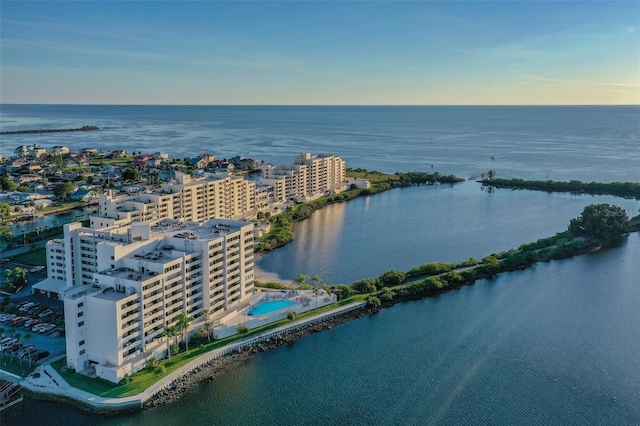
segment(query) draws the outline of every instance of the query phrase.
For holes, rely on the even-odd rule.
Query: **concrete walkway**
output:
[[[71,386],[49,365],[40,366],[37,370],[39,377],[33,377],[34,373],[22,380],[21,384],[24,388],[37,393],[44,393],[68,397],[99,410],[118,410],[139,407],[159,392],[171,385],[174,381],[189,373],[202,365],[239,349],[281,334],[289,330],[298,328],[321,321],[327,318],[339,315],[346,312],[364,307],[365,302],[355,302],[350,304],[269,330],[254,336],[249,337],[206,353],[172,372],[139,394],[120,398],[107,398],[96,395]]]

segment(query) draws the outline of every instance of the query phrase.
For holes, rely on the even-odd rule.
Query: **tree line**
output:
[[[588,183],[577,180],[566,181],[555,181],[549,180],[545,181],[516,179],[511,179],[495,178],[495,171],[491,176],[486,175],[479,181],[484,185],[499,188],[538,190],[552,192],[567,192],[598,195],[612,195],[628,199],[635,199],[640,200],[640,182],[611,182],[607,183],[599,182],[590,182]]]
[[[632,230],[630,218],[626,211],[618,206],[606,204],[593,204],[586,207],[579,217],[571,220],[566,231],[558,233],[553,236],[522,245],[516,249],[492,254],[479,261],[473,258],[459,263],[446,263],[436,262],[426,263],[413,268],[406,273],[394,270],[385,272],[377,278],[369,278],[357,280],[352,283],[351,288],[354,292],[368,294],[367,300],[370,307],[377,308],[384,302],[391,302],[398,298],[412,298],[438,294],[442,292],[472,284],[477,280],[491,278],[500,273],[524,269],[536,263],[566,258],[590,252],[614,245],[620,241],[622,237]],[[640,216],[634,219],[640,220]]]

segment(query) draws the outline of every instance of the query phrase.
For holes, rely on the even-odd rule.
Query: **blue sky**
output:
[[[41,2],[1,0],[0,7],[0,103],[161,104],[640,104],[640,2],[551,1],[399,2],[232,2],[114,1]]]

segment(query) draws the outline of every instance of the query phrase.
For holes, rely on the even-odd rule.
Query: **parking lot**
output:
[[[20,267],[27,270],[28,284],[17,293],[10,296],[11,304],[22,307],[26,305],[26,308],[22,311],[15,312],[13,317],[0,313],[0,326],[3,336],[0,340],[8,337],[21,335],[20,343],[31,345],[35,347],[34,351],[47,351],[50,355],[38,362],[44,362],[65,352],[65,341],[63,331],[63,302],[55,298],[49,298],[41,294],[31,294],[31,286],[46,278],[46,269],[23,264],[11,261],[4,261],[0,266],[0,279],[4,279],[5,270]],[[48,324],[52,324],[56,327],[48,326],[48,330],[44,333],[32,328],[39,324],[43,327]],[[28,344],[24,338],[25,334],[31,334]],[[3,355],[12,350],[6,347]],[[15,344],[14,348],[20,346]]]

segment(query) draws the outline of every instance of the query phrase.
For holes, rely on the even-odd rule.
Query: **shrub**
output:
[[[395,270],[387,271],[380,275],[379,280],[379,284],[386,286],[396,286],[401,284],[405,280],[406,276],[404,272]]]
[[[352,283],[352,289],[358,292],[363,293],[371,293],[377,290],[379,286],[379,280],[376,278],[366,278],[368,279],[357,280]]]
[[[374,296],[369,296],[366,300],[367,306],[371,308],[377,309],[380,308],[381,304],[381,300]]]

